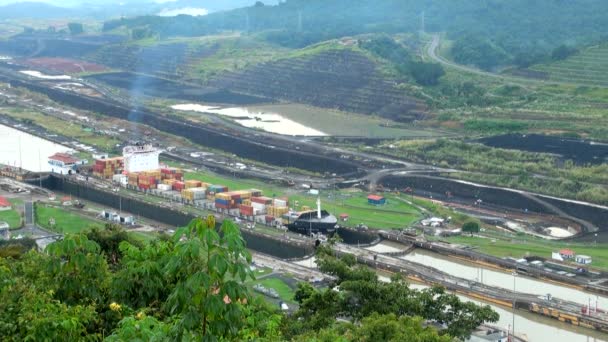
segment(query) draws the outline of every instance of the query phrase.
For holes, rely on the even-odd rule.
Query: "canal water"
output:
[[[43,171],[50,171],[51,167],[48,163],[48,157],[58,152],[66,152],[72,150],[69,148],[4,125],[0,125],[0,164],[8,165],[16,167],[20,167],[27,170],[36,172]]]
[[[515,323],[515,331],[518,336],[524,335],[528,338],[529,342],[543,342],[547,341],[556,342],[604,342],[608,341],[608,335],[589,329],[578,327],[549,318],[541,316],[517,309],[514,313]],[[497,306],[479,301],[474,300],[462,295],[457,295],[461,300],[474,303],[480,305],[489,305],[492,309],[498,313],[500,317],[498,322],[490,324],[491,325],[506,329],[513,324],[513,311]],[[410,288],[421,290],[429,287],[426,285],[411,283]],[[378,272],[380,281],[390,281],[390,275],[387,275],[382,272]]]
[[[172,109],[184,111],[191,111],[205,113],[211,113],[232,118],[237,123],[245,127],[252,128],[258,128],[268,132],[286,135],[313,136],[325,136],[325,133],[302,124],[287,118],[277,113],[268,112],[263,112],[240,107],[230,108],[224,108],[195,104],[179,104],[171,107]]]
[[[567,287],[541,281],[521,275],[514,276],[511,274],[479,266],[475,264],[458,260],[458,262],[433,252],[421,249],[417,249],[400,258],[435,268],[448,274],[469,280],[481,282],[487,285],[495,287],[503,288],[509,291],[513,291],[514,287],[517,292],[539,295],[545,295],[550,294],[554,297],[575,302],[584,305],[588,305],[590,300],[593,307],[598,300],[598,307],[602,309],[608,309],[608,298]]]

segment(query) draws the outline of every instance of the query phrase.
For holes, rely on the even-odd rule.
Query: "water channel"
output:
[[[439,254],[424,250],[417,249],[400,258],[434,268],[451,275],[474,281],[478,281],[490,286],[503,288],[512,292],[515,286],[515,291],[538,295],[545,295],[550,294],[554,297],[571,301],[584,305],[588,305],[589,301],[595,306],[595,301],[598,300],[598,307],[602,309],[608,308],[608,298],[567,287],[540,281],[536,279],[520,275],[514,276],[510,273],[503,272],[479,266],[475,264],[464,261],[455,261]]]
[[[22,167],[31,171],[44,170],[47,166],[47,157],[53,153],[67,151],[71,149],[0,124],[0,163]],[[530,341],[575,342],[582,341],[608,341],[608,335],[586,329],[577,327],[548,318],[529,313],[520,310],[515,312],[515,324],[517,333],[526,334]],[[483,277],[484,284],[510,289],[509,284],[513,285],[513,275],[481,267],[476,265],[463,262],[457,263],[437,254],[422,250],[416,250],[403,258],[408,260],[437,268],[447,273],[471,280],[475,280]],[[516,277],[516,291],[532,293],[543,295],[548,292],[559,298],[564,298],[584,304],[594,295],[584,292],[523,277]],[[500,319],[495,325],[506,328],[512,321],[513,317],[511,311],[491,305],[494,310],[499,313]],[[608,308],[608,299],[604,297],[599,297],[599,307]],[[314,259],[310,258],[299,263],[311,268],[314,264]],[[423,285],[412,284],[412,288],[423,288]],[[483,304],[465,297],[460,299]]]
[[[608,341],[608,335],[589,329],[578,327],[549,318],[521,310],[512,311],[508,309],[479,301],[471,299],[465,296],[457,295],[461,300],[475,303],[479,305],[489,305],[492,309],[498,313],[500,317],[498,322],[490,324],[494,326],[507,329],[515,323],[515,331],[518,336],[525,335],[530,342],[543,342],[547,341],[554,342],[593,342]],[[379,279],[383,281],[390,281],[390,276],[379,270]],[[415,283],[411,283],[410,287],[414,289],[421,290],[429,286]]]
[[[51,167],[48,163],[48,157],[58,152],[64,152],[71,151],[71,149],[62,145],[57,144],[22,131],[4,125],[0,125],[0,164],[18,167],[34,172],[43,171],[50,171]]]

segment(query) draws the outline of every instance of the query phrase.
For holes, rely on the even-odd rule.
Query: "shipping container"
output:
[[[173,184],[173,189],[180,192],[185,189],[185,184],[182,182],[178,181]]]
[[[242,205],[240,207],[240,212],[242,215],[249,216],[253,216],[254,214],[254,209],[252,206]]]
[[[167,184],[158,184],[157,188],[162,191],[170,191],[172,190],[172,186]]]
[[[258,203],[267,205],[271,205],[272,203],[272,198],[266,197],[252,197],[251,199],[252,203]]]
[[[250,192],[252,197],[258,197],[262,196],[262,191],[257,189],[252,189],[248,191]]]
[[[208,187],[209,191],[216,193],[228,192],[228,187],[226,187],[222,185],[211,185]]]

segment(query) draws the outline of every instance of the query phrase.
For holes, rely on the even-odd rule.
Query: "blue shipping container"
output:
[[[216,204],[226,205],[226,206],[231,204],[229,200],[217,199],[215,200]]]

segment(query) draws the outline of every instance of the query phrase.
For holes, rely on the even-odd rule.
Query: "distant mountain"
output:
[[[190,14],[199,15],[207,13],[229,10],[253,5],[256,0],[132,0],[50,0],[32,1],[0,0],[0,19],[21,18],[48,19],[55,18],[78,17],[109,18],[129,16],[168,14]],[[265,1],[266,4],[277,4],[277,0]]]
[[[44,3],[34,2],[21,2],[4,5],[0,7],[0,19],[25,18],[41,19],[65,17],[71,16],[73,10]]]

